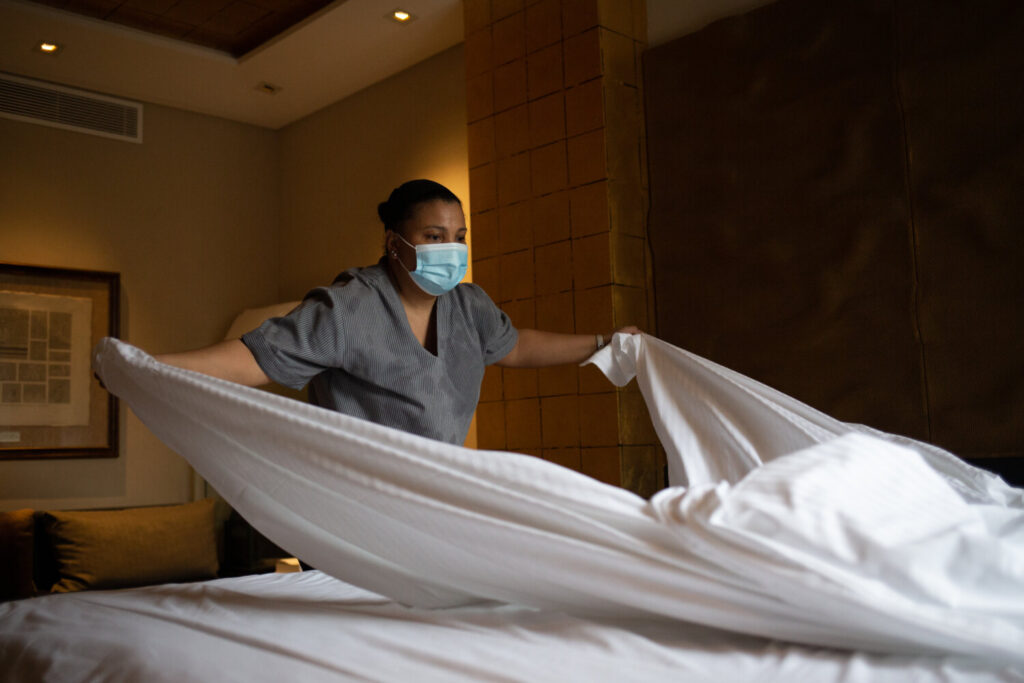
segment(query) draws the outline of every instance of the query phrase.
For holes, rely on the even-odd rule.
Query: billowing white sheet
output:
[[[595,359],[618,382],[636,372],[670,459],[675,477],[688,470],[690,486],[665,489],[649,501],[544,461],[520,455],[455,447],[168,366],[121,342],[106,339],[98,348],[94,364],[109,389],[123,398],[157,435],[183,455],[248,520],[276,543],[331,575],[407,604],[433,608],[488,600],[607,617],[661,617],[802,643],[897,653],[959,653],[997,661],[1024,662],[1024,523],[1019,492],[928,447],[926,460],[914,450],[832,420],[770,389],[649,337],[619,337]]]
[[[417,682],[523,681],[528,683],[579,681],[723,683],[805,682],[884,683],[992,683],[1024,680],[1007,665],[968,659],[875,655],[792,645],[664,620],[585,619],[558,612],[506,605],[472,606],[442,610],[409,609],[316,572],[255,576],[126,590],[64,594],[0,605],[0,678],[6,683],[133,681],[160,683],[211,681],[323,683],[343,680]]]

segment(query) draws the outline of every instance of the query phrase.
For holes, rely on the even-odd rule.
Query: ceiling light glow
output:
[[[408,12],[401,9],[395,9],[390,16],[394,21],[401,23],[406,23],[410,21],[414,18],[413,15]]]
[[[37,44],[36,49],[40,51],[47,54],[54,54],[60,50],[61,46],[56,43],[45,41],[41,41]]]

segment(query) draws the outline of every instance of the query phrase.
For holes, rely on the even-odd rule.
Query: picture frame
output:
[[[72,458],[110,458],[119,456],[118,399],[108,392],[92,374],[91,351],[103,336],[118,337],[120,326],[120,278],[119,273],[0,263],[0,460]]]

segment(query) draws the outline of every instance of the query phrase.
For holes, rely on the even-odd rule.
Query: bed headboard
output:
[[[644,54],[651,207],[649,221],[659,336],[768,383],[841,419],[929,440],[971,459],[999,457],[1003,470],[1019,467],[1024,453],[1024,94],[1024,6],[1008,0],[782,0],[744,15],[727,19]]]

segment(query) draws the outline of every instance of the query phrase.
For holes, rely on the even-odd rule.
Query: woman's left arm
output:
[[[598,335],[579,335],[554,333],[531,329],[520,329],[517,343],[510,353],[496,364],[503,367],[518,368],[536,368],[564,364],[578,364],[590,357],[598,348]],[[634,334],[641,332],[635,325],[616,329],[616,333]],[[605,343],[610,342],[612,334],[603,337]]]

